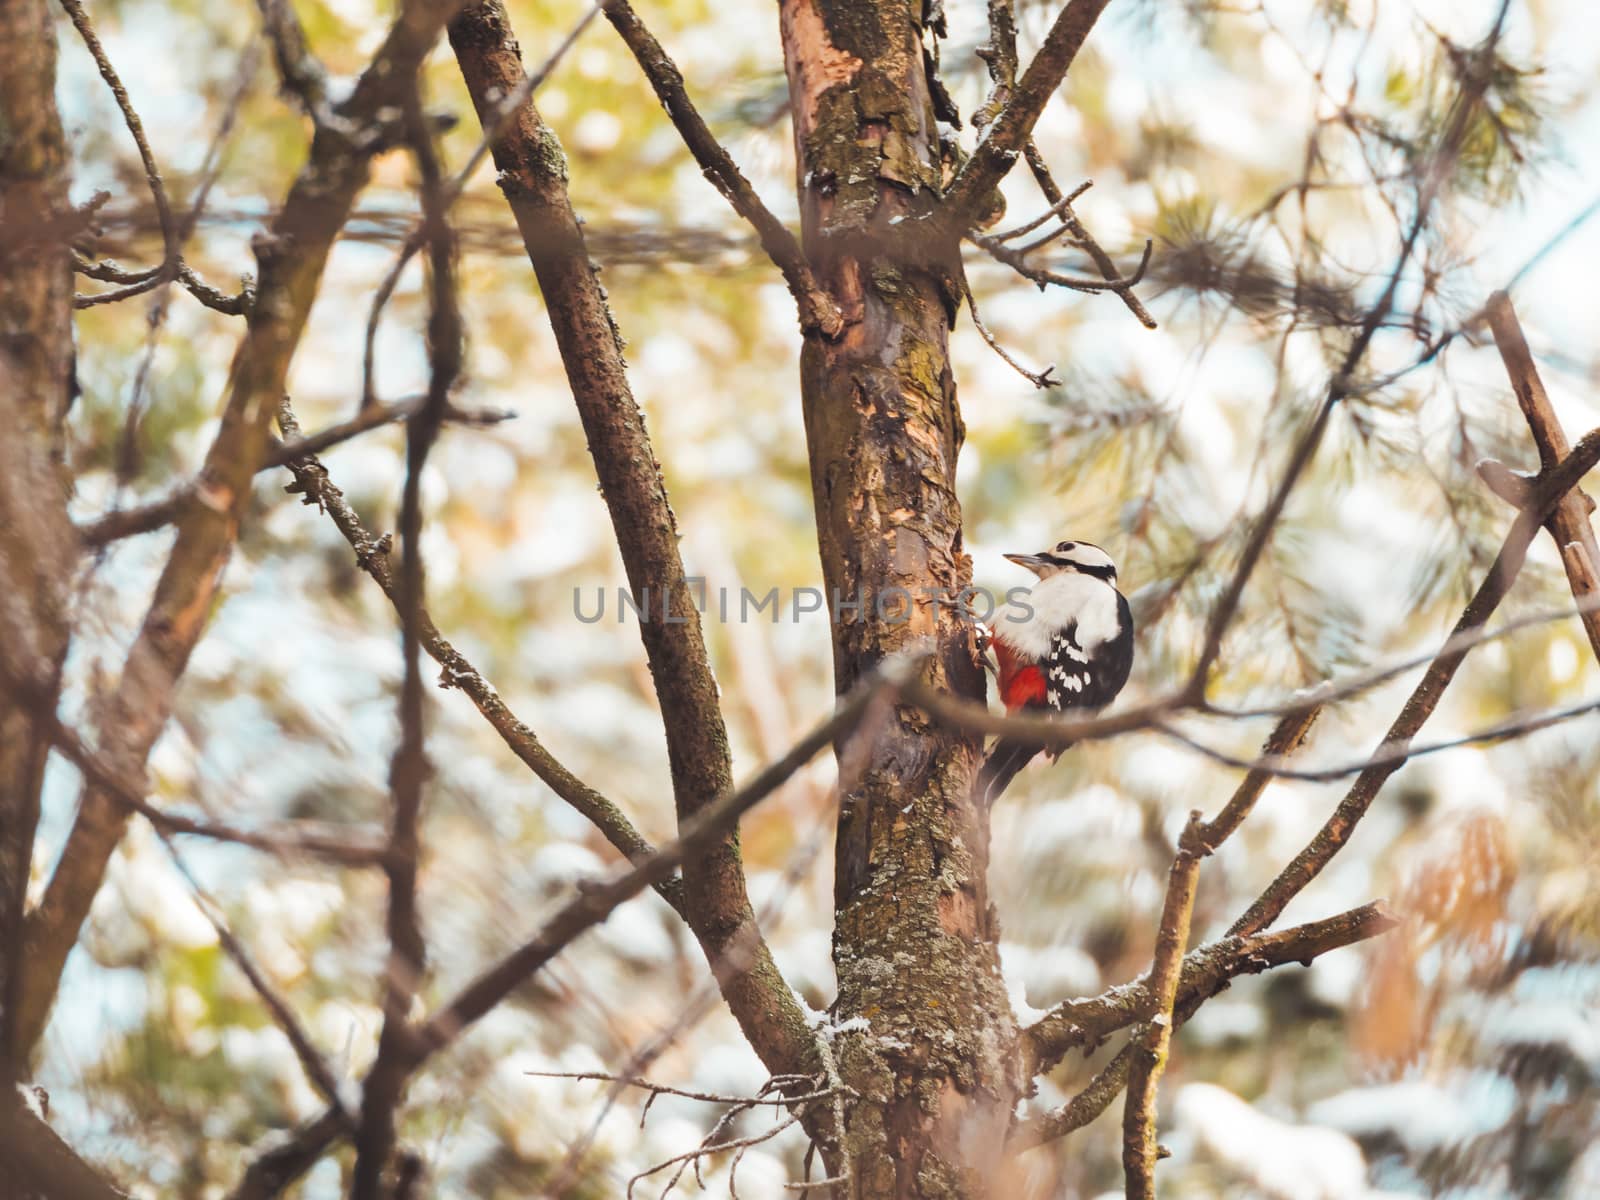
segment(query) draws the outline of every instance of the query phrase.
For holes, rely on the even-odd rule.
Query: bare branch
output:
[[[1104,280],[1113,283],[1121,282],[1121,276],[1115,263],[1074,212],[1071,203],[1080,190],[1063,197],[1035,143],[1030,139],[1025,147],[1025,157],[1036,182],[1048,201],[1061,204],[1062,222],[1068,234],[1090,257]],[[1157,329],[1157,323],[1136,295],[1129,288],[1112,288],[1133,314],[1147,329]]]
[[[461,989],[451,1001],[416,1028],[404,1046],[404,1070],[413,1072],[532,977],[575,939],[604,921],[622,903],[671,876],[674,869],[722,839],[744,814],[768,797],[814,757],[861,724],[872,706],[884,696],[898,696],[927,661],[926,653],[887,661],[843,700],[837,710],[742,788],[728,791],[685,822],[679,837],[643,860],[612,874],[609,878],[580,886],[576,895],[548,919],[536,935]],[[250,1200],[275,1193],[259,1191],[262,1180],[272,1179],[280,1189],[304,1171],[340,1136],[341,1130],[327,1113],[251,1165],[232,1200]]]
[[[0,1094],[0,1150],[7,1168],[7,1187],[14,1195],[47,1197],[51,1200],[128,1200],[128,1196],[89,1164],[38,1115],[22,1102],[15,1088],[8,1083]]]
[[[939,218],[948,230],[963,234],[989,204],[989,198],[1020,155],[1044,107],[1066,75],[1074,59],[1109,0],[1068,0],[1053,24],[1040,49],[971,156],[947,189]]]
[[[177,520],[188,505],[204,495],[203,476],[184,483],[158,499],[132,508],[112,510],[80,527],[79,532],[85,546],[94,548],[128,537],[155,531]],[[420,396],[390,405],[379,405],[362,411],[355,417],[305,438],[277,444],[259,466],[261,471],[287,465],[293,461],[341,444],[369,431],[413,416],[421,407],[425,398]],[[492,414],[487,419],[498,419],[498,415]]]
[[[1248,816],[1272,776],[1267,771],[1254,769],[1240,782],[1233,795],[1217,816],[1203,826],[1199,835],[1203,845],[1213,851],[1236,830]],[[1321,712],[1321,705],[1315,705],[1300,712],[1292,712],[1282,717],[1263,747],[1263,756],[1276,760],[1286,759],[1300,748]]]
[[[1228,935],[1186,955],[1174,1009],[1175,1026],[1182,1024],[1205,1002],[1242,974],[1255,974],[1292,963],[1306,964],[1326,953],[1382,934],[1399,923],[1380,900],[1329,918],[1279,931],[1249,936]],[[1024,1049],[1034,1075],[1051,1068],[1071,1049],[1095,1046],[1111,1033],[1142,1020],[1155,1010],[1154,996],[1143,979],[1085,1000],[1068,1001],[1024,1031]],[[1017,1125],[1007,1143],[1008,1149],[1022,1151],[1082,1126],[1104,1110],[1126,1082],[1131,1055],[1125,1048],[1081,1095],[1059,1108]]]
[[[420,644],[442,668],[440,686],[457,688],[464,692],[519,760],[560,797],[591,822],[620,853],[635,862],[656,852],[617,805],[576,777],[550,753],[530,727],[518,718],[480,672],[442,635],[424,610],[420,615]],[[306,503],[320,507],[355,551],[358,566],[376,582],[393,603],[399,604],[399,589],[388,560],[387,537],[377,538],[368,530],[321,463],[311,456],[287,462]],[[286,396],[280,404],[279,421],[289,450],[312,441],[299,438],[298,427]],[[682,912],[681,880],[669,876],[656,889],[676,911]]]
[[[314,822],[292,821],[279,828],[247,830],[216,822],[196,820],[156,808],[146,800],[143,782],[131,780],[85,744],[77,734],[51,715],[50,744],[83,773],[87,782],[129,810],[140,814],[161,834],[194,836],[241,845],[281,855],[302,853],[347,867],[368,867],[383,864],[388,851],[379,840],[356,829],[346,830],[333,826],[316,827]],[[25,694],[30,690],[26,681],[6,680]]]
[[[147,314],[144,345],[133,379],[123,421],[122,441],[117,453],[116,474],[118,493],[136,475],[139,463],[139,434],[147,402],[147,382],[172,301],[170,264],[165,263],[154,274],[155,294]],[[231,135],[241,107],[254,79],[260,58],[257,45],[252,41],[239,56],[234,87],[202,162],[198,183],[191,203],[174,236],[171,253],[178,258],[176,277],[186,274],[181,255],[200,218],[223,164],[223,150]]]
[[[1383,784],[1405,759],[1395,751],[1408,750],[1412,739],[1431,715],[1466,654],[1466,649],[1449,649],[1436,656],[1374,754],[1372,764],[1363,770],[1325,825],[1230,930],[1235,933],[1253,933],[1268,926],[1344,845]],[[1455,626],[1452,637],[1483,626],[1513,584],[1545,515],[1600,459],[1600,432],[1600,428],[1587,434],[1553,470],[1541,474],[1537,496],[1519,515],[1482,583]]]
[[[105,706],[100,741],[115,761],[142,764],[167,721],[175,687],[203,630],[251,495],[250,481],[267,452],[270,425],[330,249],[369,173],[370,153],[380,147],[324,135],[313,140],[312,150],[270,232],[256,239],[263,303],[252,307],[232,371],[220,429],[207,452],[205,472],[211,503],[187,506],[143,624],[125,662],[116,691]],[[19,1006],[20,1044],[30,1046],[42,1031],[64,964],[127,822],[127,809],[115,799],[90,787],[85,794],[66,845],[40,904],[29,916],[30,968],[27,991]],[[433,44],[452,5],[437,0],[409,0],[370,65],[357,82],[346,108],[352,119],[371,116],[400,98],[399,92]]]
[[[161,175],[141,122],[115,69],[109,59],[80,0],[60,0],[62,6],[92,56],[103,79],[113,94],[128,129],[135,142],[157,212],[164,248],[164,260],[150,287],[175,277],[180,249],[177,229]],[[150,288],[135,284],[137,291],[124,290],[124,295],[136,294]]]
[[[380,1200],[382,1176],[395,1145],[395,1115],[406,1077],[401,1048],[411,1035],[410,1011],[426,967],[426,951],[416,893],[420,854],[420,826],[424,784],[429,772],[425,746],[425,718],[419,657],[425,584],[422,550],[421,476],[444,419],[450,395],[462,368],[462,323],[456,291],[455,244],[444,210],[442,173],[423,111],[419,84],[413,78],[404,99],[407,134],[419,167],[423,223],[429,245],[430,309],[428,332],[430,382],[425,404],[407,424],[407,470],[401,506],[402,557],[397,599],[402,631],[403,680],[400,701],[401,738],[391,762],[392,819],[388,862],[389,896],[386,925],[391,947],[383,982],[383,1022],[375,1061],[365,1081],[352,1184],[353,1200]]]
[[[530,101],[510,118],[493,146],[494,158],[542,292],[631,587],[658,618],[639,625],[664,724],[679,828],[731,786],[731,762],[718,691],[707,659],[704,634],[679,553],[677,526],[644,421],[629,387],[616,329],[586,249],[570,200],[555,139]],[[719,980],[729,1007],[770,1073],[815,1070],[815,1047],[802,1010],[763,942],[758,942],[750,967]],[[754,922],[738,848],[731,836],[684,864],[685,914],[709,961],[719,962],[729,944]],[[484,128],[498,114],[497,103],[522,77],[520,54],[503,4],[493,0],[462,12],[450,25],[451,43]]]
[[[1485,312],[1493,335],[1539,453],[1542,471],[1550,470],[1569,454],[1568,440],[1545,390],[1510,299],[1503,290],[1490,296]],[[1595,502],[1576,486],[1558,501],[1545,524],[1561,553],[1574,599],[1581,605],[1599,595],[1594,582],[1596,568],[1600,568],[1600,551],[1589,517]],[[1596,659],[1600,662],[1600,611],[1590,608],[1583,613],[1582,621]]]
[[[142,286],[118,292],[75,296],[73,307],[83,309],[122,300],[152,289],[160,282],[160,267],[137,271],[128,270],[111,260],[90,260],[74,253],[73,269],[77,273],[100,281]],[[213,287],[200,278],[187,263],[180,261],[176,278],[202,305],[227,315],[244,315],[255,296],[253,286],[248,279],[240,294],[230,296]]]
[[[1037,388],[1043,389],[1060,385],[1060,381],[1050,378],[1055,369],[1054,364],[1047,365],[1042,372],[1029,371],[1003,347],[983,321],[970,285],[963,270],[961,277],[961,283],[973,323],[990,348],[1008,365]]]
[[[768,209],[722,145],[714,137],[689,98],[681,72],[625,0],[603,0],[604,13],[630,49],[706,178],[723,194],[737,213],[754,227],[769,258],[779,267],[799,307],[802,332],[818,331],[828,338],[838,337],[845,325],[838,307],[814,275],[797,239]]]
[[[1147,239],[1139,265],[1131,276],[1121,277],[1113,263],[1109,274],[1101,279],[1066,275],[1029,264],[1027,254],[1037,246],[1012,248],[997,238],[971,230],[966,237],[992,256],[1041,288],[1050,285],[1093,294],[1110,291],[1130,297],[1132,288],[1142,281],[1150,262],[1154,243]],[[1146,325],[1154,329],[1153,318]],[[1052,236],[1043,241],[1053,240]]]
[[[1128,1200],[1150,1200],[1155,1196],[1154,1170],[1158,1155],[1156,1139],[1156,1105],[1158,1085],[1168,1060],[1174,1023],[1174,1009],[1187,945],[1201,859],[1211,851],[1204,843],[1200,811],[1194,810],[1180,839],[1179,850],[1171,868],[1148,986],[1156,1010],[1148,1022],[1130,1041],[1132,1056],[1124,1114],[1122,1155]]]
[[[223,918],[220,907],[190,870],[169,836],[163,833],[162,840],[175,866],[188,883],[197,905],[212,927],[224,949],[256,992],[287,1039],[308,1079],[328,1103],[348,1123],[353,1124],[340,1099],[337,1078],[314,1044],[286,999],[275,989]]]

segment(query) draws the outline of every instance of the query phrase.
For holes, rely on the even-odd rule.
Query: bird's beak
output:
[[[1035,571],[1047,564],[1043,556],[1036,554],[1007,553],[1003,555],[1007,560]]]

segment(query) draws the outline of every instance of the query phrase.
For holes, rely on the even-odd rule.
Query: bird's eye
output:
[[[1075,548],[1076,543],[1069,541],[1063,541],[1057,545],[1056,550],[1059,553],[1066,553]]]

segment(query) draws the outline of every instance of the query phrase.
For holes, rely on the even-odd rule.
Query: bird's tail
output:
[[[980,769],[974,784],[974,799],[985,807],[991,807],[1018,773],[1040,752],[1041,748],[1035,741],[1001,737],[992,747]]]

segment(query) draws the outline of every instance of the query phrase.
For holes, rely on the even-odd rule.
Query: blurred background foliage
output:
[[[976,582],[1000,590],[1025,581],[999,554],[1077,535],[1114,553],[1141,621],[1132,699],[1182,677],[1206,613],[1364,311],[1382,290],[1460,81],[1461,54],[1490,27],[1494,5],[1443,0],[1161,5],[1114,4],[1038,131],[1059,180],[1095,180],[1077,211],[1130,271],[1145,238],[1157,244],[1145,297],[1162,328],[1146,332],[1114,298],[1038,291],[972,249],[970,280],[990,328],[1030,367],[1055,362],[1062,385],[1036,392],[960,321],[951,348],[968,434],[960,479]],[[1600,749],[1593,716],[1507,744],[1463,749],[1408,765],[1391,783],[1350,847],[1287,914],[1308,919],[1387,895],[1407,922],[1387,940],[1233,986],[1182,1031],[1164,1095],[1165,1186],[1171,1196],[1589,1196],[1599,1193]],[[1600,37],[1578,0],[1513,5],[1486,90],[1387,324],[1265,556],[1224,650],[1216,695],[1255,702],[1436,646],[1477,582],[1511,519],[1471,470],[1487,454],[1526,468],[1537,459],[1485,333],[1428,352],[1592,201],[1600,170]],[[706,623],[741,777],[780,753],[832,703],[826,619],[792,611],[793,589],[819,586],[790,297],[687,155],[623,46],[597,21],[536,99],[560,137],[684,534],[688,567],[731,595],[733,619]],[[621,567],[530,270],[487,168],[456,208],[470,349],[464,404],[514,411],[503,425],[448,431],[423,477],[431,615],[559,757],[659,839],[672,829],[664,747],[635,629],[615,617]],[[285,1041],[220,948],[159,841],[137,825],[118,855],[48,1031],[40,1078],[73,1142],[152,1196],[219,1196],[270,1134],[320,1110]],[[151,764],[159,801],[236,818],[382,822],[400,662],[393,613],[330,524],[265,472],[217,614]],[[439,1195],[535,1195],[575,1140],[597,1126],[571,1195],[614,1197],[630,1174],[696,1143],[718,1115],[706,1105],[663,1098],[640,1129],[636,1095],[605,1112],[602,1084],[535,1078],[528,1071],[617,1069],[675,1022],[707,971],[664,904],[645,896],[617,913],[414,1083],[402,1128]],[[993,877],[1013,992],[1024,1011],[1132,978],[1148,964],[1166,867],[1185,813],[1219,806],[1236,777],[1152,733],[1085,747],[1021,779],[995,815]],[[429,1002],[523,935],[570,885],[613,861],[605,843],[523,770],[458,692],[433,693],[423,901],[433,966]],[[190,843],[183,855],[346,1079],[357,1080],[374,1052],[383,939],[380,877]],[[223,388],[237,323],[176,294],[149,369],[135,471],[118,484],[117,443],[148,333],[146,300],[80,312],[72,453],[80,517],[159,494],[197,468]],[[181,210],[258,35],[250,6],[107,0],[94,9]],[[669,0],[646,10],[716,131],[777,212],[794,221],[794,170],[775,12]],[[778,960],[812,1009],[831,1000],[831,763],[818,762],[744,823],[744,846]],[[307,431],[352,415],[361,393],[360,338],[371,296],[416,212],[412,163],[385,156],[330,267],[290,384]],[[250,268],[249,241],[302,162],[308,129],[258,64],[188,259],[224,289]],[[1538,625],[1476,650],[1426,733],[1431,740],[1597,693],[1600,675],[1574,620]],[[1515,295],[1558,410],[1573,437],[1595,425],[1600,319],[1590,297],[1600,234],[1574,229],[1527,273]],[[74,144],[77,197],[106,188],[100,252],[130,265],[160,261],[138,159],[91,62],[63,23],[60,98]],[[1216,936],[1322,821],[1340,786],[1281,783],[1202,874],[1196,938]],[[169,534],[117,543],[86,572],[67,709],[86,710],[135,630]],[[751,1093],[763,1075],[731,1022],[712,1005],[648,1065],[663,1083]],[[1117,1140],[1106,1121],[1025,1159],[1028,1196],[1091,1196],[1118,1186]],[[330,452],[327,467],[373,528],[393,529],[403,473],[401,437],[389,429]],[[378,393],[393,401],[424,387],[422,274],[412,264],[378,333]],[[388,20],[372,0],[300,0],[311,43],[336,74],[360,69]],[[1349,760],[1374,746],[1415,673],[1326,713],[1303,757],[1313,765]],[[964,114],[984,98],[982,4],[950,0],[943,72]],[[479,136],[451,57],[441,50],[426,68],[430,105],[460,118],[442,149],[459,166]],[[528,61],[541,59],[582,12],[577,0],[510,3]],[[1503,616],[1570,605],[1557,558],[1542,538]],[[803,1147],[782,1138],[745,1156],[741,1193],[777,1197]],[[66,834],[77,780],[53,765],[37,882]],[[1193,731],[1232,753],[1253,753],[1267,724],[1208,721]],[[1044,201],[1021,169],[1005,185],[1012,220],[1040,212]],[[783,613],[737,620],[739,588],[780,590]],[[1058,1068],[1039,1100],[1059,1102],[1105,1053]],[[335,1196],[345,1162],[329,1158],[296,1194]],[[1055,4],[1019,5],[1026,55]],[[798,881],[784,872],[820,843],[824,851]],[[726,1194],[724,1161],[704,1189]]]

